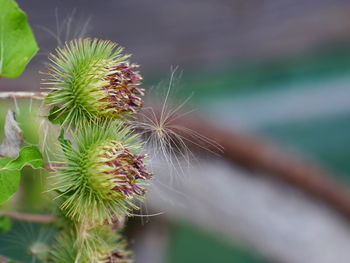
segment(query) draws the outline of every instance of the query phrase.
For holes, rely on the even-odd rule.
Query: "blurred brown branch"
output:
[[[225,129],[207,121],[197,116],[193,117],[184,116],[179,118],[175,116],[170,126],[177,127],[184,127],[194,133],[187,132],[180,128],[178,129],[174,128],[178,134],[188,139],[190,148],[201,151],[203,147],[212,152],[216,152],[231,162],[249,170],[258,171],[264,174],[275,177],[286,182],[323,201],[345,216],[350,219],[350,192],[340,184],[333,181],[328,172],[324,169],[316,165],[297,158],[296,156],[279,150],[273,145],[266,141],[253,136]],[[214,142],[223,147],[223,152],[219,151],[215,144],[210,143],[203,145],[203,139],[195,135],[203,136],[209,140]]]
[[[12,99],[10,98],[19,99],[39,99],[39,100],[44,98],[46,94],[45,92],[27,92],[23,91],[23,92],[8,91],[6,92],[0,92],[0,99]]]
[[[53,222],[55,218],[53,215],[45,214],[34,214],[22,213],[7,211],[0,211],[0,216],[4,216],[8,217],[12,219],[23,221],[38,223],[41,223],[48,224]]]

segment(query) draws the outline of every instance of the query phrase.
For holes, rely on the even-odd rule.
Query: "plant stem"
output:
[[[24,221],[31,222],[35,223],[48,224],[53,222],[55,218],[53,215],[45,214],[34,214],[22,213],[7,211],[0,211],[0,216],[5,216],[10,218],[13,219]]]
[[[13,98],[20,99],[34,99],[41,100],[45,97],[47,93],[45,92],[29,92],[21,91],[15,92],[17,91],[8,91],[6,92],[0,92],[0,99],[9,99]]]

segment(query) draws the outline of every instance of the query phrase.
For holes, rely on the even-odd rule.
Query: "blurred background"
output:
[[[171,91],[171,101],[180,104],[191,95],[190,103],[185,107],[222,129],[255,136],[283,151],[327,170],[340,187],[347,188],[350,183],[350,1],[344,0],[140,0],[127,1],[109,0],[100,1],[80,0],[70,1],[18,0],[19,5],[27,14],[40,48],[39,52],[19,79],[0,79],[0,91],[40,90],[41,76],[38,71],[45,71],[48,53],[65,41],[82,35],[116,41],[134,55],[131,60],[140,64],[146,90],[156,103],[162,105],[172,69],[177,66],[176,82]],[[165,213],[159,216],[139,217],[128,222],[128,232],[130,243],[135,250],[137,263],[235,262],[240,263],[271,262],[347,263],[350,255],[350,228],[349,219],[332,206],[293,185],[270,176],[264,171],[253,171],[222,157],[199,155],[198,160],[182,171],[179,179],[174,180],[161,160],[153,160],[157,178],[150,190],[147,207],[142,214]],[[4,121],[4,110],[7,106],[0,102],[2,107],[0,120]],[[28,120],[24,115],[23,120],[29,126]]]

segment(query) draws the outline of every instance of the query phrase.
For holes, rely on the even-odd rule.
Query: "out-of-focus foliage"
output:
[[[0,141],[3,141],[5,137],[3,129],[5,120],[6,112],[11,108],[16,114],[16,120],[24,135],[24,145],[38,145],[45,159],[48,158],[48,154],[41,145],[39,146],[39,136],[41,135],[42,140],[47,137],[47,127],[41,125],[42,115],[39,110],[40,106],[40,102],[27,100],[21,100],[17,108],[15,101],[11,100],[2,100],[0,107]],[[47,202],[49,197],[48,194],[43,194],[45,188],[47,172],[43,169],[39,169],[35,170],[30,167],[24,167],[21,172],[20,195],[16,196],[16,200],[11,199],[11,201],[3,204],[6,209],[15,209],[21,211],[25,211],[29,212],[33,211],[40,211],[50,206]]]
[[[26,15],[18,6],[14,0],[0,0],[0,77],[15,78],[21,74],[28,63],[38,50],[38,47],[29,24],[28,25]]]
[[[245,248],[227,243],[225,241],[214,238],[210,234],[201,232],[191,226],[183,224],[178,224],[172,228],[171,234],[172,238],[169,248],[168,263],[187,262],[214,262],[227,263],[234,262],[257,263],[265,263],[266,261],[259,255]]]
[[[39,150],[34,146],[27,146],[22,148],[19,155],[16,159],[9,158],[4,158],[0,159],[0,203],[1,203],[9,199],[17,190],[19,186],[20,178],[20,172],[24,166],[28,165],[34,168],[43,168],[44,166],[42,159],[42,156]]]
[[[6,232],[10,230],[11,226],[12,225],[10,220],[6,217],[4,216],[0,216],[0,233]]]
[[[50,225],[42,225],[34,223],[22,222],[14,220],[12,223],[12,228],[8,232],[0,234],[0,254],[17,262],[27,262],[36,263],[43,262],[42,259],[47,255],[48,249],[50,245],[53,241],[55,237],[56,233],[56,229]]]

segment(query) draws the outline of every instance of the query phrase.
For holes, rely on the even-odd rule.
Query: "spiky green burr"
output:
[[[129,115],[137,112],[142,104],[143,89],[139,88],[142,78],[137,70],[138,66],[129,62],[128,59],[130,55],[122,53],[123,49],[113,42],[90,38],[73,40],[66,43],[64,47],[56,49],[56,53],[51,55],[48,70],[49,78],[43,82],[48,85],[49,92],[46,101],[52,108],[51,115],[62,119],[64,124],[75,124],[84,119],[120,118],[126,114]]]
[[[131,263],[131,252],[126,249],[126,241],[117,232],[112,230],[110,226],[103,225],[85,231],[83,235],[75,229],[63,229],[58,236],[50,253],[49,260],[50,263],[71,263],[75,262],[84,263]]]
[[[81,224],[96,225],[107,223],[112,223],[114,219],[119,219],[125,215],[129,215],[131,210],[138,208],[137,202],[142,201],[145,191],[144,186],[152,176],[146,169],[144,161],[145,155],[141,154],[141,146],[137,139],[137,135],[132,134],[131,131],[120,123],[108,122],[110,123],[101,123],[98,125],[88,124],[81,128],[79,135],[73,135],[73,139],[76,145],[75,147],[68,144],[63,145],[63,150],[62,162],[59,171],[56,172],[55,176],[58,186],[53,189],[57,190],[62,198],[61,208],[64,214],[73,220]]]

